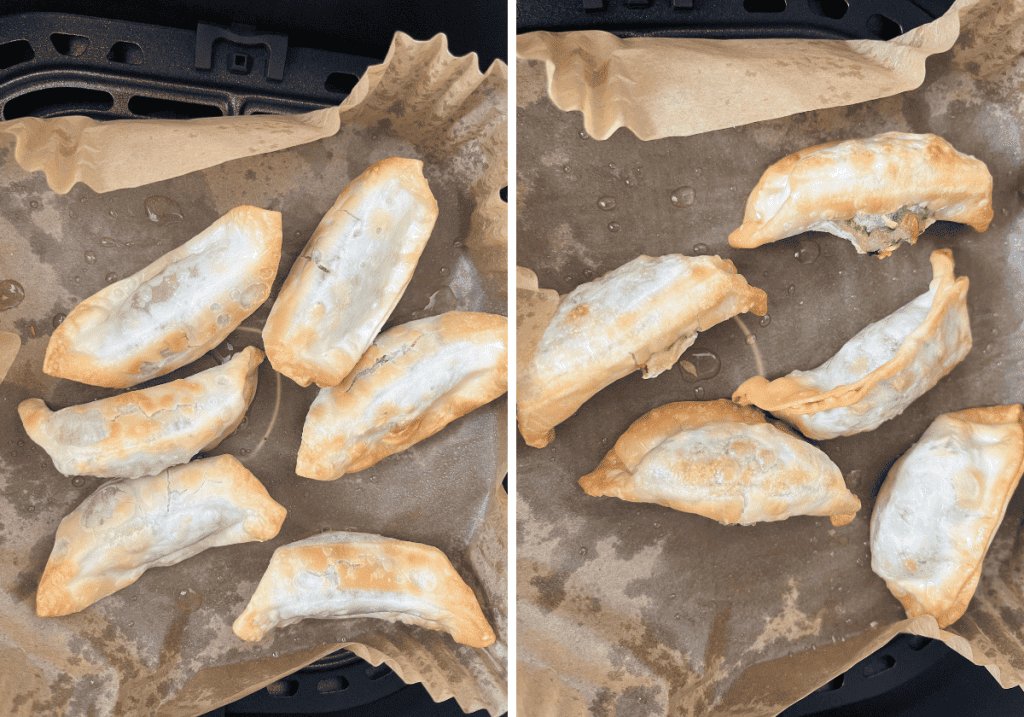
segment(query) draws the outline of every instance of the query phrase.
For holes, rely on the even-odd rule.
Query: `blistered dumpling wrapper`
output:
[[[931,614],[942,628],[956,621],[964,614],[978,584],[985,555],[1001,523],[1010,500],[1024,472],[1024,412],[1020,404],[968,409],[939,416],[918,440],[890,469],[877,498],[870,523],[871,569],[885,580],[890,591],[903,605],[909,618]]]
[[[920,232],[938,220],[964,223],[983,233],[993,218],[992,198],[993,178],[983,161],[961,153],[937,135],[888,132],[871,138],[832,142],[803,149],[776,162],[767,169],[748,198],[742,225],[728,236],[730,245],[739,248],[752,248],[809,231],[824,231],[850,240],[859,253],[878,252],[881,259],[904,243],[914,244]]]
[[[638,369],[643,371],[644,378],[652,378],[671,368],[684,351],[696,341],[697,333],[748,310],[762,317],[767,311],[767,296],[762,290],[749,286],[730,261],[714,256],[687,256],[671,254],[655,258],[643,255],[593,281],[582,284],[562,298],[528,362],[518,368],[517,411],[519,429],[528,445],[541,448],[554,439],[554,427],[571,416],[580,406],[606,386]]]
[[[340,384],[369,347],[406,290],[438,215],[438,206],[423,175],[423,162],[394,156],[374,164],[350,183],[343,191],[318,226],[292,268],[271,311],[263,332],[264,346],[273,368],[303,386],[315,383],[322,388]]]
[[[862,330],[843,346],[835,356],[812,371],[797,371],[770,382],[762,377],[752,377],[739,386],[732,398],[741,405],[755,405],[796,426],[805,436],[818,440],[847,436],[875,429],[884,422],[898,415],[954,368],[970,351],[972,340],[966,301],[969,279],[955,276],[951,250],[943,249],[931,253],[933,278],[928,291],[892,314]]]
[[[585,493],[595,496],[610,496],[633,502],[654,503],[685,512],[695,513],[726,524],[780,521],[797,515],[830,516],[833,526],[849,524],[861,506],[859,499],[847,489],[840,469],[821,451],[786,429],[769,424],[761,410],[738,406],[727,400],[670,403],[652,410],[633,423],[608,452],[596,470],[578,480]]]
[[[358,472],[433,435],[453,421],[507,392],[508,321],[504,316],[472,312],[454,311],[402,324],[379,335],[348,376],[339,386],[321,389],[306,417],[295,470],[298,475],[319,480],[334,480],[347,473]]]
[[[229,211],[201,233],[129,277],[108,286],[77,305],[53,333],[48,344],[43,369],[49,375],[101,387],[127,388],[166,374],[192,362],[219,344],[268,298],[280,261],[282,242],[281,213],[241,205]]]
[[[16,334],[8,332],[0,332],[0,384],[4,380],[21,347],[21,338]]]
[[[122,479],[106,482],[60,522],[53,547],[37,591],[36,613],[44,618],[75,613],[137,581],[148,568],[172,566],[209,548],[274,538],[286,517],[286,509],[271,498],[261,482],[232,456],[224,455],[178,466],[158,474],[135,479]]]
[[[371,617],[448,632],[456,642],[472,647],[483,648],[495,642],[495,635],[487,621],[472,590],[459,575],[443,552],[431,546],[369,534],[339,531],[322,534],[277,548],[247,607],[232,625],[235,634],[246,641],[259,641],[272,629],[296,623],[307,618],[329,619]]]
[[[54,412],[39,398],[28,399],[19,404],[18,411],[28,436],[48,453],[58,471],[66,475],[86,475],[120,478],[135,478],[152,475],[188,461],[200,452],[211,450],[240,425],[256,393],[259,366],[263,360],[263,353],[255,347],[247,347],[224,364],[176,381],[67,408]]]

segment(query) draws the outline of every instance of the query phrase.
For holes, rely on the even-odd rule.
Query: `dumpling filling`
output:
[[[859,253],[878,253],[879,259],[888,256],[902,243],[914,244],[920,233],[934,221],[927,207],[927,202],[901,207],[897,210],[888,214],[876,214],[858,215],[851,219],[821,222],[811,228],[815,230],[828,232],[851,241]]]

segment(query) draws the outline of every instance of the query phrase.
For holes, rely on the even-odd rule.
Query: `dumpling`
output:
[[[436,433],[452,421],[497,398],[507,390],[507,318],[498,315],[455,311],[410,322],[382,333],[339,386],[321,389],[306,417],[295,471],[298,475],[319,480],[332,480],[364,469]]]
[[[1024,412],[1020,404],[970,409],[938,416],[913,447],[891,467],[877,498],[871,519],[870,538],[873,571],[885,580],[890,591],[902,603],[909,617],[931,614],[942,628],[962,617],[977,587],[984,558],[1024,471]]]
[[[217,345],[268,298],[280,262],[282,234],[280,213],[242,205],[229,211],[204,231],[135,274],[105,288],[77,305],[50,337],[42,370],[49,375],[98,386],[124,389],[163,375],[190,363]]]
[[[14,361],[21,347],[21,338],[16,334],[8,332],[0,332],[0,383],[2,383]]]
[[[378,535],[350,532],[329,532],[283,546],[276,550],[248,605],[233,624],[234,634],[247,641],[259,641],[273,628],[294,624],[306,618],[326,619],[370,617],[446,631],[459,643],[478,648],[486,647],[495,641],[495,634],[487,621],[471,588],[463,581],[443,552],[431,546],[386,538]]]
[[[621,436],[595,471],[579,479],[579,485],[590,495],[616,497],[628,501],[654,503],[685,512],[695,513],[725,524],[779,521],[797,515],[830,516],[833,526],[849,524],[861,506],[859,499],[846,488],[841,471],[822,451],[785,430],[768,423],[758,409],[740,407],[727,400],[704,402],[669,403],[642,416]]]
[[[741,405],[753,404],[794,425],[806,436],[819,440],[851,435],[875,429],[885,421],[897,416],[954,368],[969,352],[972,342],[966,299],[969,281],[966,277],[955,278],[952,255],[948,248],[931,253],[933,278],[928,291],[887,317],[866,327],[846,343],[834,357],[812,371],[797,371],[769,383],[764,377],[752,377],[738,387],[732,398]]]
[[[270,313],[263,332],[265,350],[273,368],[305,387],[314,381],[319,387],[336,386],[347,376],[379,332],[404,293],[438,216],[437,204],[424,177],[421,161],[394,157],[375,163],[346,187],[321,222],[293,266]]]
[[[959,152],[939,136],[889,132],[875,137],[822,144],[791,154],[768,168],[747,200],[743,224],[728,237],[731,246],[749,249],[812,230],[828,232],[850,240],[859,253],[879,252],[880,258],[890,255],[902,242],[915,243],[920,232],[939,219],[967,224],[982,233],[992,220],[992,177],[983,161]]]
[[[36,609],[38,616],[51,617],[75,613],[135,582],[148,568],[172,566],[209,548],[253,541],[264,541],[277,536],[287,511],[270,497],[263,485],[233,457],[224,455],[175,467],[156,475],[133,479],[107,481],[60,522],[52,550],[37,591]]]
[[[122,394],[53,412],[39,399],[28,399],[19,405],[18,410],[27,434],[50,455],[57,470],[66,475],[88,475],[106,477],[131,478],[156,474],[172,466],[187,462],[199,452],[211,450],[238,427],[255,395],[258,369],[263,360],[263,353],[255,347],[248,347],[223,364],[183,379],[145,389]]]
[[[731,262],[715,256],[690,257],[675,254],[658,257],[641,256],[591,282],[582,284],[563,298],[528,361],[518,367],[517,400],[518,427],[528,446],[545,447],[554,437],[554,427],[574,414],[582,404],[608,385],[638,369],[643,371],[644,378],[652,378],[671,368],[685,350],[696,341],[697,334],[737,314],[750,311],[763,316],[767,310],[767,296],[762,290],[750,287]]]

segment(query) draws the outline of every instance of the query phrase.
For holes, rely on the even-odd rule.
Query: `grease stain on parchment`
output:
[[[800,595],[794,579],[789,579],[789,592],[784,596],[782,612],[773,617],[764,617],[765,627],[763,631],[745,652],[759,652],[779,640],[785,640],[791,642],[803,637],[814,635],[820,632],[822,625],[822,619],[821,615],[811,618],[797,608],[796,603]]]
[[[544,63],[537,61],[527,61],[519,60],[517,64],[516,91],[517,91],[516,102],[517,107],[524,108],[535,103],[547,95],[547,83]]]

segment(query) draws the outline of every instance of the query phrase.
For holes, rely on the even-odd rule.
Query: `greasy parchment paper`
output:
[[[588,137],[580,112],[560,112],[546,94],[545,63],[520,58],[517,75],[517,264],[536,272],[539,287],[563,293],[642,254],[710,252],[732,260],[750,283],[769,293],[767,326],[750,314],[740,317],[755,344],[747,345],[742,327],[731,320],[700,334],[692,350],[712,351],[722,360],[719,374],[692,384],[678,367],[650,381],[635,373],[605,389],[558,427],[553,444],[539,450],[517,443],[517,699],[520,713],[532,715],[775,715],[904,631],[939,638],[1010,687],[1024,683],[1024,489],[1014,496],[985,561],[981,581],[965,616],[941,632],[930,616],[908,621],[900,605],[870,568],[867,525],[885,471],[941,413],[968,407],[1024,401],[1024,202],[1020,193],[1024,144],[1022,8],[998,11],[995,1],[973,6],[952,51],[928,59],[926,80],[917,90],[842,107],[821,109],[702,134],[643,141],[624,128],[600,142]],[[805,517],[747,527],[729,526],[662,507],[587,496],[575,482],[595,467],[622,432],[645,412],[670,401],[728,398],[741,382],[757,372],[756,346],[769,378],[820,365],[864,326],[889,314],[927,289],[931,250],[951,247],[959,274],[971,277],[968,302],[975,345],[965,360],[902,415],[872,432],[820,443],[864,505],[851,525],[834,528],[825,519]],[[731,249],[726,236],[740,224],[747,195],[769,164],[794,151],[824,141],[867,136],[890,130],[936,133],[986,162],[994,177],[995,220],[984,235],[957,224],[939,223],[885,260],[857,254],[848,241],[813,232],[753,250]],[[551,306],[551,294],[537,297],[523,271],[516,298],[535,319],[520,335],[522,356]],[[707,96],[698,109],[684,104],[678,112],[713,115],[723,109]],[[745,61],[743,40],[720,45],[738,66]],[[693,189],[693,205],[676,207],[670,199],[681,188]],[[779,76],[773,87],[807,79],[800,72]],[[784,107],[763,108],[765,113],[787,114]]]
[[[317,388],[302,388],[262,364],[256,398],[242,426],[213,452],[236,455],[290,512],[275,540],[209,550],[176,566],[150,570],[136,583],[77,614],[52,620],[34,616],[35,592],[60,520],[103,482],[101,478],[65,478],[26,436],[15,411],[20,400],[40,396],[54,409],[117,393],[45,376],[40,367],[54,319],[106,284],[106,275],[127,276],[196,234],[229,209],[242,203],[277,210],[283,214],[284,251],[271,298],[216,350],[160,381],[191,375],[247,344],[261,345],[259,331],[296,256],[344,186],[373,162],[393,155],[422,159],[440,215],[411,283],[387,326],[454,308],[505,314],[506,210],[498,194],[507,181],[507,72],[500,62],[481,75],[475,56],[453,58],[442,35],[423,43],[398,34],[383,65],[370,68],[343,106],[296,117],[238,117],[181,121],[18,120],[0,127],[0,279],[15,279],[26,289],[23,303],[0,313],[0,330],[20,335],[21,347],[0,391],[0,712],[6,715],[196,715],[230,702],[344,646],[375,664],[385,661],[407,682],[422,681],[436,701],[455,696],[464,710],[507,710],[506,498],[499,484],[505,471],[506,399],[500,399],[452,424],[437,435],[364,471],[328,484],[300,478],[293,472],[303,421]],[[459,645],[442,633],[370,619],[333,621],[311,620],[276,631],[256,645],[243,642],[230,631],[277,547],[325,530],[349,528],[430,544],[442,548],[476,593],[500,641],[484,651]]]

